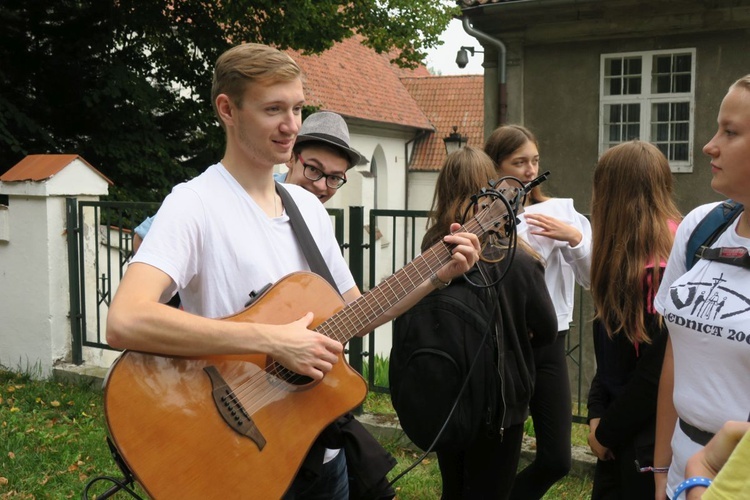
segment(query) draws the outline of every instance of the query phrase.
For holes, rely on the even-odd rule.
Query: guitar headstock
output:
[[[480,238],[493,233],[505,237],[505,233],[510,217],[508,208],[510,207],[513,212],[513,217],[522,212],[522,205],[516,201],[523,195],[522,189],[504,183],[491,191],[486,192],[484,197],[480,199],[479,206],[482,209],[474,215],[474,220],[478,223],[480,230],[476,233]]]

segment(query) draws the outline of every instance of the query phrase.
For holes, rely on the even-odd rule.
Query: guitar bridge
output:
[[[221,416],[231,429],[241,435],[249,438],[258,446],[259,450],[263,450],[267,442],[260,431],[235,394],[214,366],[208,366],[203,368],[211,381],[213,389],[212,394],[214,402]]]

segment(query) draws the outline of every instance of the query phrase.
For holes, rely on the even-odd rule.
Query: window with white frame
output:
[[[617,144],[635,139],[646,141],[656,145],[667,157],[673,172],[692,172],[693,158],[693,131],[695,67],[695,49],[666,50],[631,53],[605,54],[601,56],[600,108],[600,127],[599,154]]]

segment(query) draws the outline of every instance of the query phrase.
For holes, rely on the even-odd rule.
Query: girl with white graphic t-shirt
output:
[[[700,259],[689,271],[686,265],[686,246],[693,229],[717,203],[697,207],[686,216],[678,231],[655,304],[667,323],[670,338],[667,346],[660,385],[655,466],[668,468],[668,474],[659,474],[656,490],[656,499],[674,498],[675,491],[685,478],[685,468],[688,458],[701,449],[711,437],[729,420],[748,421],[750,411],[750,391],[746,385],[750,375],[750,269],[720,261]],[[746,206],[750,201],[750,74],[733,83],[722,102],[718,117],[718,132],[702,149],[711,159],[712,187],[715,191]],[[711,247],[733,248],[735,252],[746,252],[750,247],[750,219],[745,210],[721,235]]]

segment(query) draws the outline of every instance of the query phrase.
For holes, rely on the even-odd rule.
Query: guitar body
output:
[[[113,443],[136,479],[152,498],[206,499],[211,498],[281,498],[290,485],[311,446],[323,429],[341,415],[361,404],[367,393],[366,384],[360,375],[348,365],[342,356],[321,382],[300,383],[279,375],[268,366],[273,362],[266,355],[172,357],[125,351],[112,367],[105,382],[105,409],[107,424]],[[255,323],[284,324],[297,320],[310,310],[314,313],[313,329],[344,307],[342,299],[325,280],[311,273],[294,273],[280,280],[247,309],[223,320]]]

